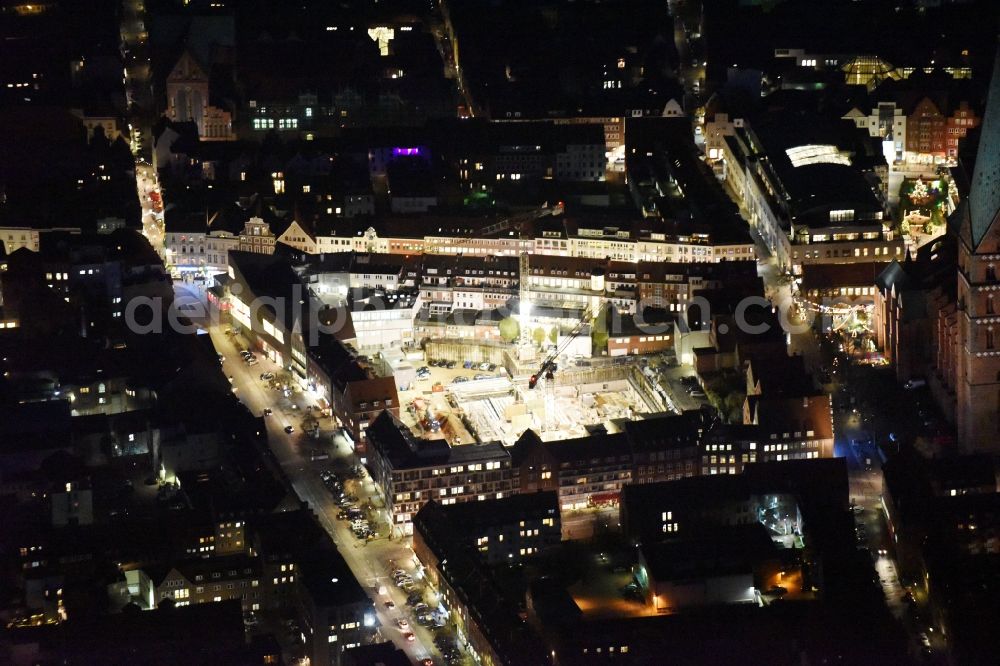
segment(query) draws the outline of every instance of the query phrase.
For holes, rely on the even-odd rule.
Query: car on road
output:
[[[404,631],[408,631],[410,626],[408,621],[404,618],[399,618],[396,620],[396,624],[399,629]]]
[[[389,610],[394,609],[396,606],[393,600],[392,599],[388,599],[384,601],[384,607]]]
[[[286,434],[292,434],[294,431],[294,427],[290,425],[286,425],[288,426],[285,426],[284,431]]]
[[[221,364],[222,363],[225,361],[225,357],[223,354],[219,353],[217,354],[218,358],[218,360]]]
[[[408,641],[411,642],[415,641],[415,637],[413,633],[409,632],[403,634],[404,638]]]
[[[269,416],[273,413],[271,408],[265,408],[263,411],[263,415],[265,416]]]
[[[274,379],[274,374],[270,372],[264,372],[266,373],[261,373],[260,378],[260,379],[264,381],[268,381],[272,379]]]

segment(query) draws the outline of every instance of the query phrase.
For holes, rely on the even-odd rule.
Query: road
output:
[[[437,46],[447,68],[454,72],[458,92],[463,102],[468,117],[473,117],[477,115],[477,110],[461,65],[458,40],[452,24],[448,7],[446,1],[442,0],[439,6],[441,17],[443,24],[442,29],[433,31]]]
[[[867,443],[874,438],[865,428],[861,417],[849,408],[835,412],[835,437],[834,456],[845,458],[848,468],[851,501],[856,507],[855,520],[858,527],[859,547],[867,548],[872,554],[874,568],[878,576],[889,610],[909,628],[915,654],[920,651],[919,628],[909,621],[904,596],[907,591],[900,580],[894,545],[889,534],[887,520],[882,502],[883,478],[880,458],[873,444]],[[751,228],[751,235],[755,238],[758,255],[758,275],[763,279],[767,296],[775,305],[786,301],[792,297],[790,283],[780,279],[780,271],[761,240]],[[814,372],[823,365],[823,356],[816,335],[810,330],[792,332],[789,338],[789,353],[803,355],[806,370]],[[944,648],[940,633],[931,631],[931,644],[935,650]]]
[[[913,654],[920,654],[923,647],[921,633],[927,637],[931,654],[925,656],[928,661],[937,661],[947,648],[941,632],[918,622],[905,600],[908,589],[900,578],[894,543],[889,532],[887,518],[882,502],[883,480],[880,458],[874,444],[869,443],[874,435],[865,428],[860,416],[850,407],[837,412],[837,436],[835,442],[835,455],[846,459],[848,469],[851,500],[859,509],[855,509],[855,521],[859,529],[859,547],[865,547],[871,552],[874,566],[889,610],[908,630]],[[918,598],[922,596],[916,589]]]
[[[142,208],[141,217],[143,234],[161,257],[166,258],[164,245],[165,235],[162,195],[155,170],[151,165],[153,141],[152,127],[157,118],[155,102],[152,89],[152,72],[148,49],[148,36],[145,23],[145,7],[142,0],[125,0],[123,4],[122,21],[120,28],[121,48],[125,62],[123,83],[126,91],[130,145],[136,161],[136,182],[137,194]],[[159,206],[154,203],[153,196],[160,199]]]
[[[256,365],[245,364],[238,351],[245,347],[234,335],[226,333],[227,326],[210,320],[202,292],[196,285],[175,284],[176,304],[192,321],[208,330],[216,350],[224,356],[222,371],[231,381],[235,393],[254,415],[261,415],[268,407],[273,413],[266,419],[269,445],[299,498],[308,503],[358,580],[374,600],[383,639],[392,640],[415,664],[428,657],[441,661],[430,631],[417,623],[407,607],[405,593],[392,584],[389,562],[410,572],[418,583],[421,577],[409,540],[381,538],[370,541],[359,541],[350,530],[347,521],[336,519],[340,510],[323,483],[319,472],[332,467],[347,468],[357,464],[357,459],[346,439],[337,434],[331,418],[321,418],[321,434],[318,440],[303,432],[301,426],[310,402],[304,393],[294,393],[287,399],[278,391],[266,387],[259,375],[265,372],[279,373],[283,370],[259,353]],[[359,508],[377,500],[375,487],[367,477],[346,483],[345,491],[358,497]],[[394,623],[399,617],[407,617],[416,638],[414,642],[406,641]],[[311,462],[310,455],[319,451],[329,453],[329,460]],[[434,609],[438,600],[432,591],[428,591],[427,604]],[[395,602],[395,609],[387,609],[384,603],[389,597]],[[290,436],[283,431],[289,425],[296,429]]]

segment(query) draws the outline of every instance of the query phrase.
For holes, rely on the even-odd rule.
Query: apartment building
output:
[[[371,598],[355,577],[341,555],[335,549],[301,559],[296,585],[297,611],[304,624],[301,629],[302,638],[311,663],[339,666],[344,662],[344,651],[372,642],[377,634],[375,609]]]
[[[558,544],[561,538],[560,513],[555,492],[538,492],[446,506],[434,500],[427,502],[414,517],[414,553],[427,569],[438,569],[440,562],[438,555],[441,549],[450,546],[452,542],[475,551],[479,560],[490,565],[518,563]],[[462,525],[462,531],[455,531],[454,525]]]
[[[270,224],[260,217],[254,216],[247,221],[241,233],[238,248],[240,252],[250,252],[260,254],[272,254],[277,237],[273,231]]]
[[[617,504],[623,487],[633,482],[642,483],[693,476],[699,473],[698,461],[704,425],[699,414],[670,415],[627,423],[623,432],[594,434],[586,437],[544,443],[532,430],[526,431],[510,451],[520,492],[557,491],[561,511],[569,511],[597,505]]]
[[[244,612],[259,610],[271,587],[262,580],[260,562],[245,555],[233,555],[208,558],[200,558],[161,567],[154,566],[125,571],[132,596],[145,602],[152,608],[169,598],[178,606],[182,606],[231,600],[241,600]],[[278,579],[278,585],[294,582],[295,572],[286,573],[284,582]]]
[[[348,361],[339,367],[331,377],[330,393],[332,405],[342,424],[353,438],[355,449],[364,461],[368,451],[368,440],[367,431],[372,422],[384,410],[398,417],[399,413],[399,400],[395,381],[392,376],[378,377],[370,367],[358,361]]]
[[[45,231],[28,227],[0,227],[0,240],[3,244],[6,256],[10,256],[15,251],[23,247],[28,249],[34,252],[38,252],[40,248],[40,235]]]
[[[979,119],[976,114],[965,101],[956,104],[953,109],[943,108],[929,97],[923,97],[907,116],[906,133],[906,148],[905,157],[907,161],[928,164],[954,163],[957,159],[959,141],[965,138],[967,131],[979,125]]]
[[[526,495],[444,507],[434,500],[425,504],[414,518],[413,550],[427,578],[439,591],[459,634],[484,664],[534,664],[547,662],[547,653],[537,634],[510,605],[498,602],[503,596],[490,563],[525,562],[559,541],[558,511],[552,492]],[[465,520],[472,520],[476,528],[456,530],[455,525],[466,525]],[[507,546],[509,535],[516,538],[517,547]]]
[[[373,479],[385,498],[386,510],[395,529],[401,534],[410,535],[413,530],[413,517],[426,502],[433,499],[446,506],[461,502],[501,499],[516,492],[510,455],[500,443],[451,447],[445,439],[427,440],[416,439],[392,412],[383,411],[368,427],[368,463]]]

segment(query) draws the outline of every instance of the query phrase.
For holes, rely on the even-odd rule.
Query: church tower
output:
[[[963,207],[958,254],[958,309],[959,345],[956,371],[957,423],[959,441],[965,451],[1000,451],[1000,282],[997,277],[1000,272],[1000,49],[998,49],[991,80],[973,177],[969,195]]]
[[[209,77],[204,68],[198,63],[190,52],[185,50],[167,78],[166,89],[168,106],[167,117],[174,121],[194,121],[198,128],[199,136],[205,136],[205,118],[209,100]]]

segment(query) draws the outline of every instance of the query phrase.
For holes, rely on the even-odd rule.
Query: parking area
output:
[[[476,438],[463,423],[460,415],[455,412],[454,402],[450,397],[452,388],[470,383],[480,384],[486,378],[510,387],[505,371],[494,366],[491,372],[488,365],[481,370],[480,366],[468,367],[453,362],[447,365],[442,362],[433,361],[417,368],[417,376],[407,389],[398,392],[402,408],[400,418],[416,436],[428,439],[446,439],[451,445],[466,445],[476,443]]]
[[[422,627],[432,635],[435,647],[440,651],[443,662],[450,666],[469,663],[459,646],[459,641],[447,610],[443,605],[440,597],[424,576],[421,567],[415,567],[412,560],[401,562],[387,560],[385,568],[390,573],[380,591],[380,603],[387,614],[393,617],[393,626],[386,627],[384,631],[398,631],[406,641],[414,640],[414,625]],[[393,600],[390,588],[394,588],[403,600],[400,604]]]

